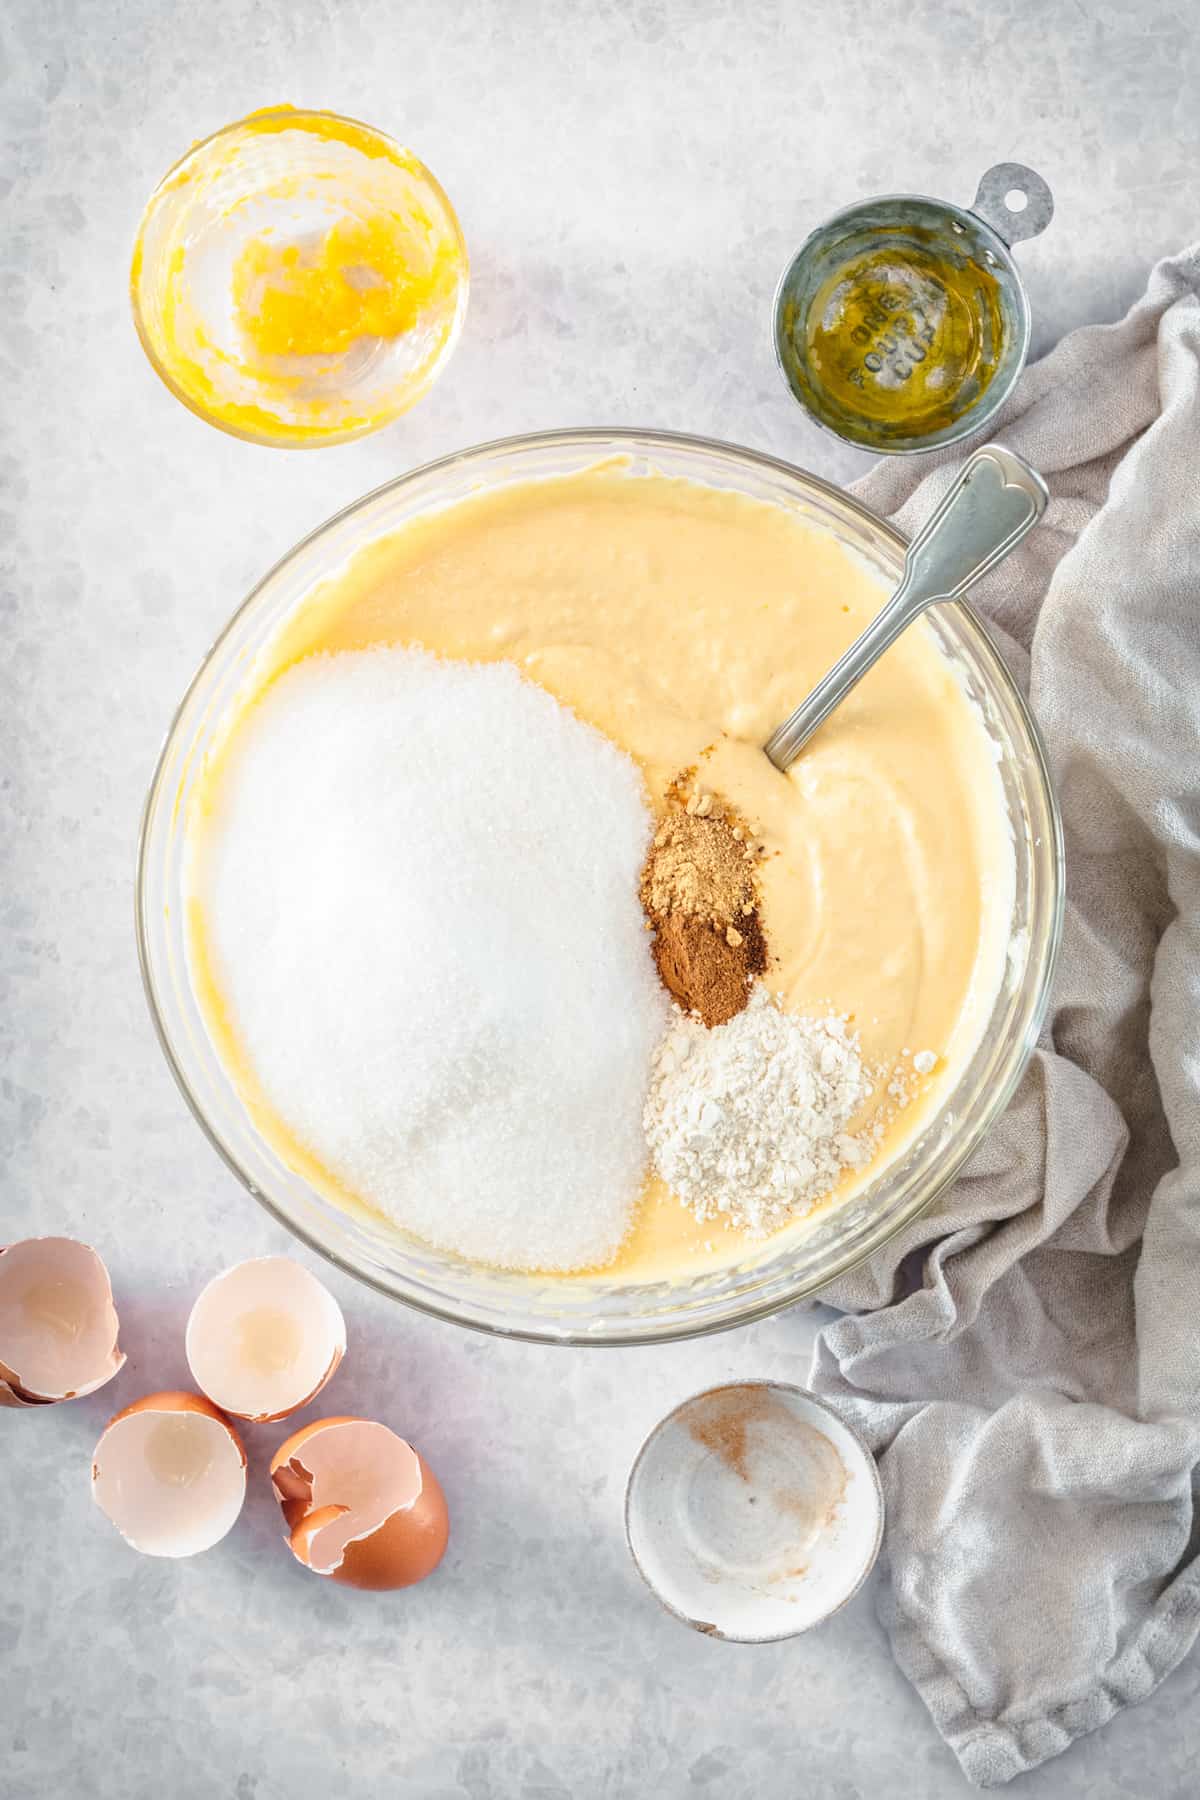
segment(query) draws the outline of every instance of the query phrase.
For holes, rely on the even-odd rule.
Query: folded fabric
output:
[[[1077,330],[1026,374],[994,433],[1044,474],[1053,496],[1044,521],[978,592],[978,604],[1028,694],[1044,735],[1064,820],[1067,858],[1066,928],[1046,1031],[1014,1101],[952,1188],[882,1252],[821,1296],[846,1314],[819,1337],[812,1383],[864,1431],[880,1458],[889,1515],[881,1612],[897,1657],[971,1781],[994,1786],[1039,1763],[1149,1693],[1189,1650],[1200,1628],[1200,1557],[1194,1531],[1200,1440],[1200,245],[1156,267],[1145,295],[1119,324]],[[857,488],[864,501],[911,532],[933,508],[963,457],[958,453],[881,464]]]

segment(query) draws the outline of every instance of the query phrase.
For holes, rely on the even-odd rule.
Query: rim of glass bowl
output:
[[[280,1224],[343,1271],[431,1316],[504,1337],[551,1343],[627,1345],[677,1340],[753,1322],[815,1293],[869,1256],[931,1205],[961,1167],[1009,1100],[1034,1048],[1048,1002],[1063,913],[1063,837],[1041,737],[1016,684],[971,608],[960,601],[925,615],[966,676],[989,726],[1015,753],[999,758],[1009,815],[1019,827],[1013,933],[1006,975],[979,1043],[952,1094],[895,1162],[862,1192],[822,1216],[798,1240],[771,1255],[770,1246],[731,1268],[670,1281],[620,1282],[591,1277],[541,1278],[473,1266],[346,1213],[289,1170],[256,1132],[210,1042],[188,978],[182,922],[182,838],[188,791],[214,732],[257,653],[309,591],[362,546],[416,515],[452,505],[485,485],[571,473],[611,458],[629,459],[633,473],[664,472],[773,499],[837,534],[885,576],[895,576],[907,546],[903,535],[841,489],[770,455],[715,440],[663,431],[595,428],[528,434],[477,445],[410,471],[355,501],[304,538],[260,580],[217,637],[174,713],[147,795],[138,842],[135,899],[138,957],[151,1018],[169,1067],[206,1137],[242,1183]],[[320,543],[328,554],[292,592],[284,584]],[[380,517],[396,501],[408,501],[408,512]]]
[[[373,124],[333,110],[282,105],[265,108],[222,126],[191,145],[164,174],[149,195],[137,224],[129,278],[130,302],[136,333],[150,366],[174,398],[203,422],[240,440],[277,449],[302,450],[319,449],[351,442],[388,427],[410,410],[428,393],[453,356],[464,326],[470,286],[469,254],[461,224],[447,193],[429,167],[405,145]],[[182,388],[160,357],[145,319],[140,293],[145,279],[143,244],[147,228],[158,206],[168,198],[181,172],[220,140],[234,136],[253,120],[286,115],[298,122],[313,119],[333,120],[369,134],[408,158],[443,206],[462,263],[454,317],[443,348],[419,382],[406,391],[401,404],[368,423],[308,438],[297,438],[242,427],[218,417]]]

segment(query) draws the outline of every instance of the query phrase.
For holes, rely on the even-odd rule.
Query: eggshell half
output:
[[[66,1237],[43,1237],[18,1242],[0,1250],[0,1405],[14,1407],[49,1404],[93,1393],[111,1379],[126,1362],[117,1342],[119,1325],[107,1269],[95,1249]]]
[[[349,1417],[337,1417],[310,1423],[284,1442],[271,1461],[271,1477],[288,1529],[288,1543],[298,1561],[317,1573],[361,1589],[395,1589],[415,1584],[431,1573],[444,1555],[450,1530],[445,1499],[436,1477],[413,1447],[380,1423]]]
[[[151,1556],[186,1557],[211,1547],[228,1533],[241,1511],[246,1489],[246,1456],[240,1439],[228,1420],[205,1398],[185,1391],[165,1391],[141,1398],[111,1419],[93,1453],[92,1497],[133,1548]]]
[[[190,1370],[200,1389],[225,1412],[252,1422],[279,1421],[314,1399],[334,1373],[346,1348],[345,1320],[335,1299],[316,1277],[288,1256],[273,1256],[242,1262],[215,1276],[198,1297],[188,1321],[185,1349]]]

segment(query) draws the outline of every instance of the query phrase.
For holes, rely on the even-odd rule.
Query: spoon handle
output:
[[[909,547],[900,584],[874,620],[764,746],[767,756],[781,770],[787,769],[805,743],[881,655],[923,610],[937,601],[956,599],[1011,552],[1042,515],[1049,497],[1042,478],[1017,454],[999,445],[985,445],[968,458],[941,502]]]

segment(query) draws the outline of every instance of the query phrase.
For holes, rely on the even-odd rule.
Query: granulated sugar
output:
[[[346,1188],[428,1242],[501,1267],[565,1270],[608,1260],[622,1243],[647,1164],[642,1118],[653,1051],[668,1018],[637,896],[652,824],[634,762],[508,664],[466,665],[399,648],[308,659],[275,682],[243,725],[220,781],[217,811],[197,857],[196,881],[218,985],[264,1097],[296,1139]]]
[[[829,1193],[846,1170],[861,1166],[874,1152],[879,1134],[871,1128],[851,1135],[848,1124],[873,1091],[853,1036],[839,1018],[809,1019],[785,1013],[759,983],[742,1013],[709,1030],[696,1018],[679,1014],[658,1050],[644,1118],[654,1169],[701,1221],[716,1217],[759,1234],[776,1228]]]

